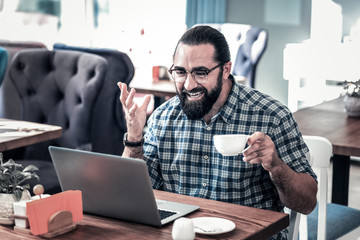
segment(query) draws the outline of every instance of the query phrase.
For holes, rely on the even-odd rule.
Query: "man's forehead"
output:
[[[177,52],[180,50],[189,50],[199,52],[204,52],[204,51],[208,52],[213,53],[215,50],[213,45],[209,43],[203,44],[186,44],[181,42],[179,45],[178,45],[176,53]]]
[[[205,62],[209,62],[210,63],[214,62],[214,53],[215,49],[214,48],[211,44],[189,45],[181,43],[180,43],[176,51],[174,58],[174,63],[175,65],[180,64],[184,64],[184,62],[195,62],[199,61],[204,63],[200,65],[205,65]]]

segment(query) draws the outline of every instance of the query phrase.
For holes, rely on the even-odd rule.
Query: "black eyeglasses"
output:
[[[190,73],[192,77],[196,82],[200,84],[204,84],[207,80],[208,74],[212,71],[221,66],[223,66],[223,63],[221,63],[212,68],[208,70],[203,70],[201,69],[197,70],[187,71],[184,69],[171,69],[174,65],[174,63],[171,67],[168,72],[170,73],[175,81],[181,83],[185,82],[188,73]]]

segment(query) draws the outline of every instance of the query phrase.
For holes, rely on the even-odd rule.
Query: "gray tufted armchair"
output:
[[[40,182],[44,185],[46,192],[51,194],[60,191],[60,187],[48,152],[48,146],[51,145],[82,149],[91,150],[93,138],[92,133],[94,114],[93,110],[104,82],[105,73],[107,68],[107,63],[105,59],[99,56],[87,53],[83,53],[72,51],[52,51],[40,49],[42,50],[23,50],[17,53],[13,60],[9,70],[9,75],[22,102],[22,119],[29,121],[57,125],[63,127],[63,134],[61,138],[29,146],[22,149],[22,160],[23,165],[33,164],[39,167]]]
[[[105,79],[105,82],[94,110],[96,113],[96,120],[95,120],[97,127],[93,129],[96,136],[97,136],[93,145],[93,151],[111,154],[121,155],[123,151],[124,147],[122,142],[123,136],[126,131],[126,122],[121,103],[119,100],[120,91],[116,84],[119,82],[129,84],[134,75],[134,66],[128,55],[115,49],[97,48],[88,48],[76,46],[72,46],[58,43],[53,46],[53,50],[72,50],[96,54],[106,59],[108,63],[108,67]]]

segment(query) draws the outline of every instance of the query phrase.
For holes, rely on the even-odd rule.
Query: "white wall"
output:
[[[267,29],[269,33],[269,39],[267,48],[257,68],[256,83],[255,87],[261,91],[270,95],[285,104],[287,104],[287,99],[288,81],[283,79],[283,51],[287,43],[291,43],[300,42],[310,37],[310,26],[311,4],[311,0],[300,0],[298,16],[300,21],[296,21],[293,17],[287,23],[285,18],[270,22],[265,22],[275,18],[268,17],[270,16],[265,17],[265,13],[271,11],[271,9],[266,9],[266,4],[275,4],[280,1],[254,0],[250,1],[244,0],[227,0],[227,22],[249,24]],[[280,14],[287,15],[289,6],[285,4],[284,5],[278,4],[276,14]],[[284,9],[280,9],[282,5]]]

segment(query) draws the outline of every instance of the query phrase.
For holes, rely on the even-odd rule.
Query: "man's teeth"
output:
[[[202,92],[197,92],[195,93],[189,93],[187,94],[191,97],[198,97],[202,95]]]

